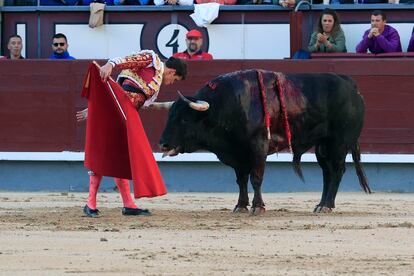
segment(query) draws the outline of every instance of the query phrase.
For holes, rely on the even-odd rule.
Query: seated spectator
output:
[[[192,0],[154,0],[154,4],[158,6],[165,5],[177,5],[186,6],[190,6],[194,4],[194,1]]]
[[[196,0],[194,1],[198,4],[209,3],[217,3],[223,5],[235,5],[237,1],[238,0]]]
[[[345,36],[340,24],[339,16],[334,10],[330,9],[325,9],[319,17],[317,26],[315,31],[312,33],[308,48],[309,52],[347,52],[345,41]]]
[[[293,0],[279,0],[278,2],[282,7],[289,8],[294,8],[295,6],[299,1]]]
[[[79,3],[79,5],[89,6],[92,3],[102,3],[108,5],[106,6],[113,5],[114,5],[114,0],[98,0],[100,1],[94,0],[80,0]],[[138,4],[132,4],[135,5],[140,5]]]
[[[70,56],[68,50],[67,50],[69,45],[68,45],[66,36],[62,33],[58,33],[53,36],[52,47],[53,53],[50,59],[57,59],[72,60],[76,59],[74,57]]]
[[[40,0],[40,5],[43,6],[70,6],[79,5],[77,4],[81,1],[77,0]]]
[[[387,24],[386,20],[386,16],[384,12],[378,10],[374,10],[371,15],[371,28],[364,32],[362,41],[357,45],[356,50],[357,53],[366,53],[368,49],[372,53],[378,54],[379,53],[402,52],[400,37],[397,30]]]
[[[37,0],[4,0],[4,6],[36,6],[37,4]],[[1,3],[1,0],[0,1]]]
[[[407,52],[414,52],[414,26],[413,29],[412,33],[407,50]]]
[[[18,35],[13,35],[9,37],[7,47],[9,51],[9,55],[7,56],[0,57],[0,59],[24,59],[24,58],[21,54],[23,46],[22,43],[22,38]]]
[[[150,4],[150,0],[113,0],[113,4],[116,5],[146,5]]]
[[[388,3],[388,0],[358,0],[358,3],[361,4],[384,4]]]
[[[212,60],[213,56],[211,54],[204,52],[201,50],[203,42],[202,35],[200,31],[193,29],[186,34],[186,39],[187,49],[183,52],[174,54],[173,57],[180,58],[187,60]]]

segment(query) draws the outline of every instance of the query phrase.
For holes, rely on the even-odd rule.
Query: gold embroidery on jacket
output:
[[[124,61],[126,63],[117,64],[117,68],[123,69],[117,78],[127,78],[135,83],[142,91],[146,95],[147,99],[151,98],[153,95],[159,91],[161,86],[164,68],[158,56],[149,54],[139,54],[126,57]],[[155,75],[149,83],[145,82],[139,75],[140,69],[154,66],[155,71]]]

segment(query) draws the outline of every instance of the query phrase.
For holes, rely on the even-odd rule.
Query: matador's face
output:
[[[182,78],[183,77],[176,75],[176,70],[171,68],[166,67],[164,71],[162,83],[164,85],[168,85],[172,84],[177,81],[182,80]]]

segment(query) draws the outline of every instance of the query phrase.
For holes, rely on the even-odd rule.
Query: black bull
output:
[[[192,102],[203,101],[208,103],[206,111],[200,111],[190,107],[187,99],[182,97],[173,104],[170,110],[168,120],[160,141],[162,150],[170,156],[186,152],[192,152],[202,149],[215,153],[220,161],[234,169],[239,187],[239,199],[234,211],[246,211],[249,204],[247,184],[249,177],[254,191],[254,197],[252,203],[252,212],[264,211],[261,189],[267,155],[286,149],[289,145],[284,117],[286,113],[290,130],[294,169],[299,176],[303,179],[300,167],[301,155],[314,146],[317,160],[323,172],[323,191],[320,203],[315,208],[315,212],[330,212],[335,206],[335,199],[341,179],[345,171],[345,160],[347,153],[351,151],[360,184],[366,192],[370,192],[360,161],[360,153],[358,141],[363,125],[364,115],[364,103],[354,81],[348,77],[330,73],[312,74],[278,74],[268,71],[260,71],[263,78],[265,96],[262,95],[258,78],[259,74],[257,70],[246,70],[222,75],[202,87],[195,96],[187,98]],[[271,139],[269,140],[264,117],[266,111],[263,106],[267,100],[267,111],[270,116],[270,129]],[[285,114],[282,108],[283,100],[285,105]]]

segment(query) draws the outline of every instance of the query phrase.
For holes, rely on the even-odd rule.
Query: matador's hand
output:
[[[104,66],[100,67],[100,76],[103,81],[106,81],[111,75],[113,67],[112,64],[108,63],[107,62]]]
[[[81,122],[87,119],[88,113],[88,108],[85,109],[77,112],[76,115],[77,122]]]

